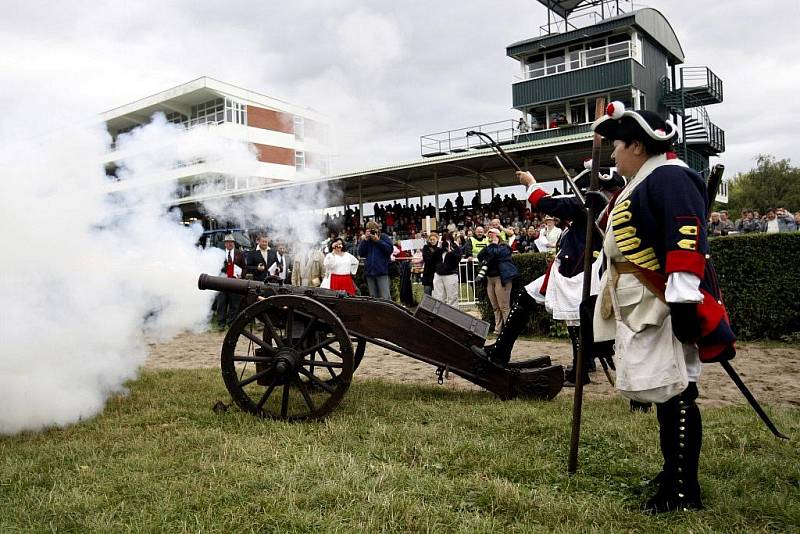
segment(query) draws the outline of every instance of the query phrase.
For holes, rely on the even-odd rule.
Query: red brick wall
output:
[[[253,143],[257,151],[258,161],[295,166],[295,151],[292,149]]]
[[[247,105],[247,125],[253,127],[293,134],[294,132],[293,116],[294,115]]]

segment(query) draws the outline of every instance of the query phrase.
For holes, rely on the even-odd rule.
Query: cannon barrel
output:
[[[251,289],[257,289],[262,291],[266,288],[266,284],[257,281],[208,275],[209,274],[201,274],[198,280],[198,288],[201,290],[210,290],[219,291],[243,295],[247,295]]]

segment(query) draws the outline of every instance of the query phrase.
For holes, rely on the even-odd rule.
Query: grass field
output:
[[[795,438],[787,443],[772,438],[746,406],[704,410],[705,433],[701,472],[706,511],[652,517],[641,514],[637,508],[649,490],[645,482],[659,470],[655,414],[630,414],[623,400],[585,402],[580,469],[575,477],[565,474],[572,398],[568,390],[552,402],[498,401],[489,393],[452,391],[444,388],[407,386],[375,381],[356,381],[337,411],[326,422],[294,424],[257,420],[233,408],[221,415],[210,410],[215,400],[228,398],[216,370],[148,372],[130,385],[130,397],[114,399],[101,416],[70,428],[0,439],[0,532],[111,532],[126,531],[175,532],[353,532],[522,532],[635,531],[639,532],[796,531],[800,528],[800,410],[793,408],[770,409],[780,427]]]

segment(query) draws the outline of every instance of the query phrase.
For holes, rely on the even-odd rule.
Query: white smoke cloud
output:
[[[7,237],[0,256],[0,300],[4,304],[0,325],[0,435],[65,425],[99,414],[109,396],[124,391],[123,383],[134,378],[147,357],[146,336],[165,339],[183,330],[200,330],[206,326],[213,293],[197,291],[196,280],[200,272],[218,273],[224,254],[218,249],[200,250],[195,245],[203,229],[181,225],[177,212],[167,212],[175,182],[141,188],[119,187],[111,196],[102,161],[110,140],[101,126],[64,130],[32,143],[13,143],[7,138],[0,145],[0,218]],[[128,155],[119,173],[124,183],[146,182],[146,176],[167,176],[177,162],[199,159],[246,170],[256,164],[255,156],[246,146],[215,142],[200,129],[188,133],[156,117],[152,123],[119,140],[118,147]]]
[[[272,190],[265,193],[240,197],[221,197],[204,201],[203,206],[206,213],[219,220],[225,220],[246,228],[267,228],[273,241],[278,238],[297,250],[302,245],[319,243],[324,234],[320,225],[324,218],[323,210],[328,207],[334,195],[323,181],[322,183],[310,183],[282,189]]]

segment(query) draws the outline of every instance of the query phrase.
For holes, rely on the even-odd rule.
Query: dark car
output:
[[[232,234],[234,238],[237,247],[241,249],[248,250],[252,248],[252,244],[246,229],[236,228],[228,228],[226,229],[217,229],[204,231],[198,243],[198,245],[204,248],[213,247],[224,249],[224,239],[227,234]]]

